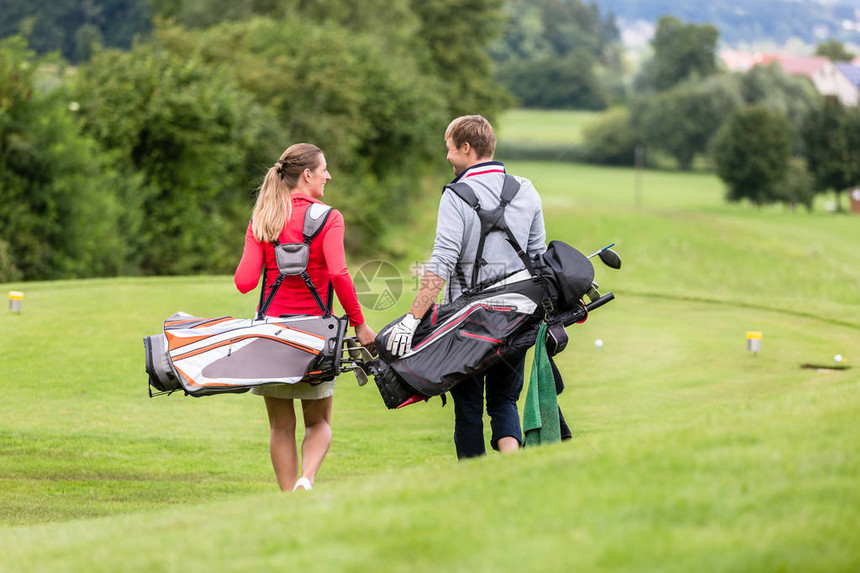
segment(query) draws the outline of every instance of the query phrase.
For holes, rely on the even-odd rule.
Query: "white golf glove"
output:
[[[393,326],[387,339],[386,348],[393,356],[401,356],[407,353],[411,350],[412,339],[415,331],[420,321],[419,319],[414,317],[411,313],[407,313],[401,320],[401,321]]]

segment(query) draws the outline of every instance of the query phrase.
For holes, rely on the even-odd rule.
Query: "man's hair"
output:
[[[445,139],[451,139],[456,147],[461,147],[464,143],[468,143],[473,147],[480,158],[493,158],[496,144],[496,139],[493,128],[487,119],[479,115],[468,115],[456,118],[448,126],[445,133]]]

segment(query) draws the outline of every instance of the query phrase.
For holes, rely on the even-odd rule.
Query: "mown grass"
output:
[[[256,297],[236,294],[229,277],[122,279],[2,285],[25,293],[23,314],[0,314],[0,571],[240,571],[281,568],[315,571],[855,571],[860,565],[854,538],[860,524],[860,434],[853,419],[860,404],[857,349],[860,338],[860,228],[857,218],[723,204],[720,181],[709,175],[645,172],[637,205],[633,171],[558,164],[512,162],[509,171],[533,178],[543,197],[549,235],[588,251],[614,241],[625,262],[620,273],[598,267],[597,281],[619,298],[570,331],[571,345],[558,359],[568,386],[559,401],[577,436],[570,442],[462,463],[453,460],[452,409],[435,401],[386,412],[373,384],[359,389],[350,375],[340,377],[335,401],[333,445],[312,492],[301,495],[277,494],[268,459],[265,414],[258,398],[247,395],[202,398],[146,397],[141,337],[157,331],[162,319],[179,309],[203,316],[249,316]],[[367,314],[372,326],[381,326],[405,310],[413,291],[408,269],[430,253],[436,196],[427,196],[419,206],[428,217],[385,238],[405,276],[406,290],[396,307]],[[822,372],[800,368],[803,363],[830,364],[838,352],[854,369]],[[763,352],[754,357],[744,349],[746,330],[764,331]]]
[[[12,483],[40,482],[28,495],[45,508],[65,499],[86,517],[91,507],[123,515],[98,519],[70,519],[74,516],[28,516],[30,525],[0,529],[0,547],[8,571],[239,571],[288,566],[315,571],[551,570],[572,568],[593,571],[707,571],[740,570],[851,571],[860,561],[852,540],[858,524],[858,438],[853,424],[859,380],[851,372],[821,373],[798,368],[802,359],[825,361],[834,347],[856,342],[856,330],[823,328],[816,320],[694,303],[633,298],[622,299],[573,332],[573,346],[561,356],[568,385],[560,403],[579,434],[572,442],[459,464],[451,460],[448,412],[436,403],[401,412],[385,412],[373,390],[342,383],[338,391],[335,444],[314,492],[300,496],[274,494],[264,453],[265,437],[254,416],[259,407],[251,397],[144,399],[139,383],[133,400],[153,405],[148,420],[159,420],[158,410],[190,409],[142,439],[131,426],[99,431],[91,440],[46,438],[63,430],[13,432],[27,447]],[[755,358],[744,351],[743,331],[752,324],[768,333],[763,354]],[[607,341],[599,354],[590,343],[595,336]],[[237,416],[232,406],[245,403],[247,416]],[[53,463],[67,456],[73,460],[52,469]]]
[[[226,495],[264,491],[272,487],[267,448],[267,425],[261,400],[249,395],[225,396],[214,399],[183,399],[176,396],[148,399],[143,368],[143,337],[158,331],[161,320],[179,309],[203,316],[248,316],[255,303],[254,296],[239,296],[228,277],[199,277],[180,279],[125,279],[24,284],[14,287],[25,289],[24,312],[0,314],[3,401],[0,431],[2,437],[0,519],[5,525],[111,514],[177,502],[201,501]],[[376,471],[388,464],[385,455],[361,457],[367,451],[359,436],[386,412],[368,388],[362,392],[363,404],[345,398],[336,430],[343,433],[329,457],[330,479]],[[423,463],[429,449],[421,447],[423,428],[417,427],[406,460]],[[338,467],[338,450],[342,444],[345,460],[363,460]],[[431,443],[437,455],[445,458],[448,444]],[[351,375],[345,375],[340,386],[358,390]]]
[[[603,112],[598,112],[574,110],[533,110],[517,108],[505,111],[501,116],[498,123],[498,139],[508,144],[530,144],[549,145],[578,144],[582,142],[581,137],[583,129],[597,121],[603,116]]]

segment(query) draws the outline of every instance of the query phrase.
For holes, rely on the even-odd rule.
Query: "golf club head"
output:
[[[370,349],[361,345],[355,337],[346,337],[344,340],[344,344],[351,360],[360,363],[366,363],[373,359],[373,354]]]
[[[359,351],[360,345],[355,337],[345,337],[343,341],[346,348],[351,359],[355,361],[359,360],[361,356]]]
[[[600,260],[606,265],[611,268],[616,269],[621,269],[621,260],[619,255],[613,250],[609,248],[606,248],[598,253]]]
[[[355,368],[353,371],[356,377],[359,386],[363,386],[367,383],[368,379],[367,373],[361,368]]]

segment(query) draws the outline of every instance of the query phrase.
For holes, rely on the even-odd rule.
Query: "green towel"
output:
[[[557,396],[554,377],[545,345],[547,325],[545,321],[541,326],[534,349],[534,359],[523,414],[523,425],[525,433],[525,447],[561,441]]]

